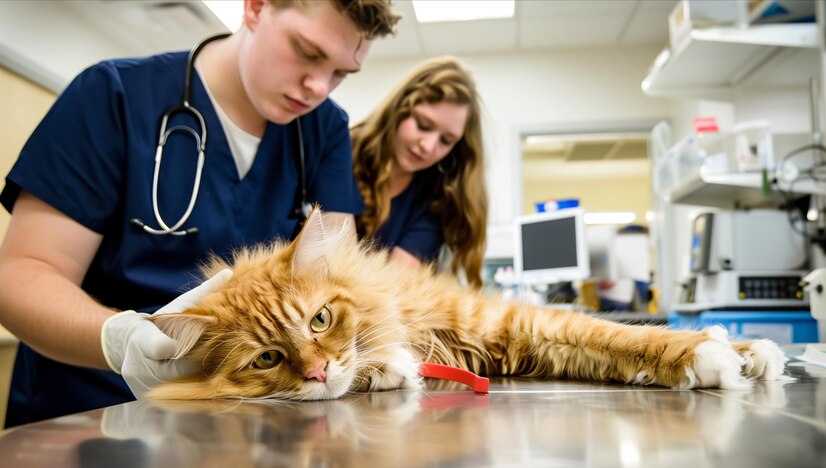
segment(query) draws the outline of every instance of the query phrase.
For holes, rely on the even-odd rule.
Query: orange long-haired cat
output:
[[[413,269],[388,262],[388,254],[357,241],[350,225],[326,231],[323,213],[315,210],[297,239],[289,244],[281,242],[238,252],[232,265],[233,275],[224,286],[203,299],[197,306],[182,313],[153,316],[149,319],[167,334],[177,339],[182,353],[203,365],[197,374],[151,389],[150,398],[175,399],[244,398],[332,399],[353,391],[417,388],[422,384],[418,372],[420,362],[434,362],[463,368],[479,374],[612,381],[683,389],[711,387],[742,388],[750,385],[749,379],[778,379],[783,373],[785,360],[782,351],[768,339],[729,344],[722,326],[702,331],[680,331],[648,326],[623,325],[574,312],[505,301],[484,293],[460,288],[452,277],[434,275],[428,267]],[[208,276],[230,265],[216,259],[204,271]]]

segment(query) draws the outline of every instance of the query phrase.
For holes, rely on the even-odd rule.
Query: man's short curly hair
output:
[[[402,18],[392,11],[390,0],[330,0],[334,7],[351,20],[363,35],[365,39],[369,40],[395,34],[395,25]],[[269,0],[276,8],[285,8],[298,5],[306,5],[320,0]]]

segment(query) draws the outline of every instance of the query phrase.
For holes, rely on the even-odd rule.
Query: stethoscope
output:
[[[155,155],[151,198],[155,217],[160,229],[150,227],[138,218],[131,218],[130,224],[150,234],[179,236],[194,235],[200,231],[197,227],[181,228],[190,216],[197,200],[205,157],[205,148],[207,137],[206,125],[202,114],[190,104],[191,82],[196,58],[205,45],[211,42],[228,37],[230,32],[209,37],[198,44],[190,51],[187,62],[183,92],[181,102],[163,113],[158,144]],[[158,196],[158,182],[164,147],[172,133],[178,131],[185,132],[194,138],[198,152],[198,156],[195,177],[189,203],[183,215],[171,226],[165,222],[159,211]],[[300,118],[296,117],[296,137],[298,141],[298,152],[299,186],[295,204],[290,214],[290,218],[299,220],[299,226],[308,216],[313,206],[307,201],[305,177],[305,161],[303,137]],[[190,114],[196,119],[201,130],[200,135],[194,128],[184,125],[176,125],[167,129],[168,120],[176,113]]]

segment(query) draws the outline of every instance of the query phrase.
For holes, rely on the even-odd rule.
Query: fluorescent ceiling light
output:
[[[419,23],[461,21],[501,18],[510,18],[514,16],[515,6],[515,0],[483,0],[479,1],[473,0],[412,0],[416,17]]]
[[[587,224],[628,224],[632,222],[636,219],[636,214],[632,212],[586,212],[584,215],[584,222]]]
[[[204,5],[208,7],[217,18],[232,32],[237,31],[241,26],[243,19],[243,0],[201,0]]]

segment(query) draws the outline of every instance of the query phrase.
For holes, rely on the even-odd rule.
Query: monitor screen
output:
[[[590,275],[589,259],[584,231],[583,213],[582,209],[565,209],[559,211],[522,216],[515,219],[515,250],[514,267],[521,280],[530,283],[549,283],[585,279]]]

